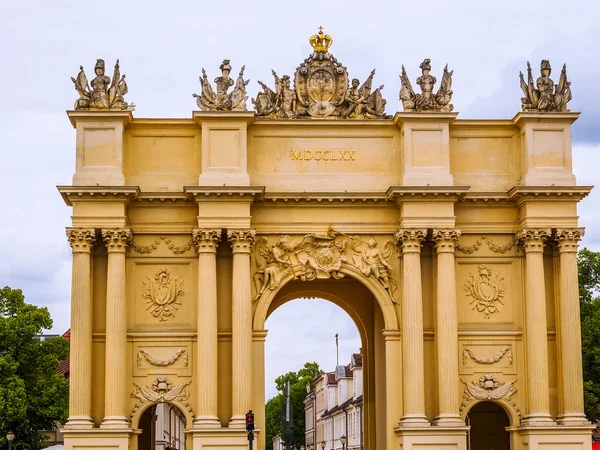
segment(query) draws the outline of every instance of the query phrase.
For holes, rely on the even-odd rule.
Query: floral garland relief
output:
[[[183,282],[178,276],[172,277],[166,267],[158,270],[153,280],[148,276],[146,281],[143,281],[143,297],[148,305],[146,309],[150,311],[154,317],[159,318],[160,322],[166,321],[169,317],[174,317],[174,313],[182,303],[178,299],[185,294],[182,286]]]
[[[495,356],[488,358],[481,357],[469,348],[464,348],[462,357],[463,365],[466,365],[469,356],[476,362],[480,364],[493,364],[497,362],[506,354],[507,356],[508,364],[512,366],[513,360],[513,356],[512,351],[510,347],[506,347],[498,352]]]
[[[144,359],[154,366],[164,367],[172,364],[179,359],[179,357],[183,355],[183,359],[182,359],[184,367],[188,367],[188,354],[185,348],[177,351],[174,356],[167,360],[158,360],[149,355],[146,351],[142,350],[138,350],[137,357],[137,366],[140,367]]]

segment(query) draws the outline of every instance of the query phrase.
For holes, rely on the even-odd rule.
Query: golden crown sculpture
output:
[[[313,48],[315,52],[320,53],[326,53],[331,45],[332,45],[333,41],[332,37],[323,33],[323,27],[320,25],[318,34],[316,34],[310,37],[309,42]]]

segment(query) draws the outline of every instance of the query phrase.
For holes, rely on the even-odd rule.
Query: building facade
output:
[[[363,386],[362,355],[357,353],[352,355],[350,364],[338,366],[333,372],[327,372],[315,380],[315,388],[309,392],[305,400],[306,430],[306,444],[308,448],[325,449],[330,450],[346,448],[350,450],[362,450],[364,445],[363,436]],[[342,439],[346,440],[342,447]]]
[[[383,86],[372,90],[373,72],[361,86],[328,50],[332,38],[321,33],[311,38],[312,52],[291,78],[276,76],[274,89],[266,85],[255,100],[256,112],[245,111],[246,92],[243,72],[233,81],[229,61],[223,61],[215,89],[204,74],[198,110],[189,119],[136,118],[124,98],[127,88],[116,64],[111,86],[98,59],[90,91],[83,69],[74,81],[80,97],[68,115],[76,131],[75,154],[76,168],[71,185],[57,188],[72,211],[67,236],[73,252],[71,313],[70,416],[64,430],[66,449],[137,449],[141,438],[140,420],[145,411],[162,402],[178,408],[184,416],[187,449],[246,449],[245,412],[254,410],[257,425],[255,445],[264,449],[264,372],[266,319],[276,308],[298,297],[326,298],[344,309],[356,323],[362,341],[364,449],[457,449],[493,447],[497,450],[582,449],[590,445],[591,427],[584,417],[576,251],[583,232],[578,223],[577,205],[592,189],[578,185],[572,171],[571,125],[579,115],[565,108],[571,94],[565,71],[556,84],[549,79],[549,63],[543,61],[538,90],[530,72],[524,87],[522,110],[511,119],[481,120],[458,118],[450,103],[452,71],[444,71],[437,94],[429,60],[424,60],[416,94],[403,69],[400,90],[404,111],[386,115]],[[493,434],[500,436],[491,446],[486,437]],[[326,437],[317,427],[317,441]]]

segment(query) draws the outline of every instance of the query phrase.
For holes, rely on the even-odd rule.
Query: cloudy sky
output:
[[[244,63],[252,96],[257,92],[256,79],[272,84],[271,70],[290,75],[311,50],[306,39],[321,25],[334,39],[332,53],[361,81],[376,67],[375,84],[384,83],[388,114],[400,109],[398,97],[400,65],[404,64],[411,79],[418,77],[418,66],[424,57],[432,60],[433,74],[439,77],[445,63],[455,70],[453,82],[455,110],[460,112],[459,118],[512,118],[520,107],[519,73],[530,59],[537,75],[540,59],[551,59],[556,82],[562,63],[566,61],[574,97],[569,109],[583,113],[573,127],[574,170],[580,184],[596,184],[600,158],[600,60],[597,47],[600,40],[600,3],[596,0],[557,1],[507,0],[492,2],[477,0],[384,1],[322,0],[317,2],[269,1],[104,1],[100,3],[58,0],[0,1],[0,85],[4,87],[0,107],[0,146],[4,171],[0,179],[0,284],[23,289],[28,301],[49,307],[55,321],[54,333],[69,328],[70,251],[63,233],[71,215],[54,186],[70,184],[75,165],[75,134],[65,114],[77,97],[70,79],[82,64],[90,77],[96,58],[104,58],[109,68],[118,57],[129,84],[128,101],[136,103],[135,117],[189,117],[196,106],[191,94],[200,91],[198,79],[202,66],[214,78],[222,59],[229,58],[235,74]],[[360,346],[354,326],[345,314],[325,301],[295,301],[276,311],[267,323],[271,331],[267,341],[269,378],[300,367],[305,360],[316,360],[330,370],[335,363],[334,336],[311,335],[305,324],[308,319],[315,331],[325,327],[339,329],[342,362]],[[600,218],[600,194],[596,191],[580,205],[581,224],[588,227],[584,245],[600,251],[600,227],[593,226]],[[283,352],[279,345],[292,332],[302,335],[301,345],[292,352]],[[268,395],[275,393],[267,380]]]

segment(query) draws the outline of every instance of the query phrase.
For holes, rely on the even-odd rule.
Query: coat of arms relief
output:
[[[267,237],[262,236],[257,239],[254,254],[256,269],[253,277],[255,292],[254,301],[258,300],[267,290],[274,290],[278,288],[283,278],[290,274],[296,279],[307,281],[318,279],[344,278],[345,274],[340,271],[344,263],[353,265],[366,277],[374,277],[388,293],[393,302],[396,283],[392,277],[393,265],[396,253],[392,240],[384,242],[383,249],[378,248],[377,241],[372,238],[366,241],[359,236],[350,236],[330,229],[324,234],[307,233],[299,242],[294,242],[290,235],[282,235],[274,245],[269,245]]]
[[[153,279],[146,277],[146,280],[142,282],[143,287],[142,295],[148,305],[146,309],[161,322],[166,321],[168,318],[173,317],[175,312],[181,304],[180,299],[185,293],[183,289],[183,280],[176,276],[172,276],[167,268],[160,268],[156,273]]]
[[[499,312],[499,305],[504,305],[502,300],[505,295],[504,278],[499,275],[499,273],[493,274],[491,269],[485,264],[479,264],[477,271],[477,276],[470,273],[465,283],[464,288],[468,296],[473,297],[470,301],[472,309],[482,313],[487,320],[491,315]]]

